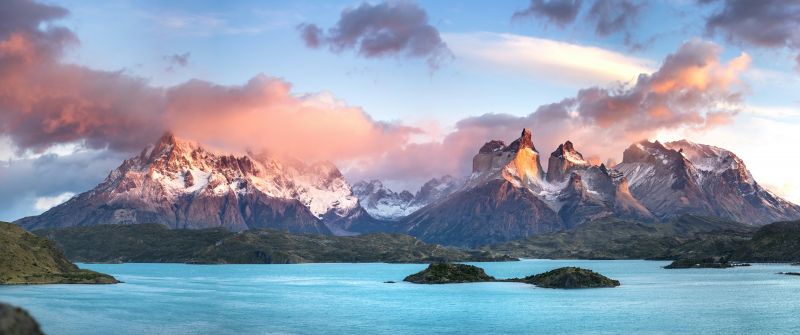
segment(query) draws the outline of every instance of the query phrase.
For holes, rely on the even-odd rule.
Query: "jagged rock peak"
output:
[[[583,183],[581,174],[573,171],[570,175],[568,184],[567,185],[562,192],[559,198],[562,200],[573,199],[575,198],[582,199],[586,197],[585,185]]]
[[[490,153],[499,152],[503,150],[506,147],[504,142],[499,140],[492,140],[488,142],[487,142],[479,149],[479,153],[486,154]]]
[[[528,147],[534,150],[535,150],[535,148],[532,141],[532,134],[530,130],[526,128],[523,128],[520,139],[520,147],[523,148]]]
[[[588,162],[584,160],[582,154],[575,150],[572,142],[568,140],[564,143],[559,145],[557,149],[553,152],[551,154],[548,161],[548,172],[546,176],[547,181],[552,182],[561,182],[568,176],[568,172],[576,168],[581,168],[591,166]]]
[[[503,151],[509,151],[516,152],[520,150],[525,148],[529,148],[534,151],[538,153],[538,151],[535,147],[532,140],[532,135],[531,131],[527,128],[523,128],[520,138],[516,140],[506,147]]]
[[[575,150],[572,142],[568,140],[564,143],[559,145],[555,151],[551,153],[551,157],[552,156],[560,158],[566,157],[570,158],[574,160],[576,158],[582,161],[584,160],[582,154]]]

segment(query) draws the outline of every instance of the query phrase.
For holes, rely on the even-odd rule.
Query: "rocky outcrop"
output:
[[[23,309],[6,304],[0,302],[0,334],[9,335],[43,335],[38,323]]]
[[[468,186],[478,185],[490,180],[501,179],[507,180],[518,187],[536,185],[543,179],[544,173],[540,161],[538,152],[533,144],[531,130],[523,129],[520,137],[507,146],[503,146],[503,141],[491,141],[485,144],[473,159],[473,165],[472,174],[467,182]]]
[[[556,182],[561,182],[569,176],[570,171],[577,167],[585,167],[591,165],[583,158],[582,154],[575,150],[572,141],[567,141],[563,144],[562,144],[550,155],[548,163],[548,170],[546,176],[546,180],[551,183]]]
[[[606,168],[602,163],[600,166],[583,166],[573,170],[565,187],[558,196],[561,206],[558,215],[567,227],[573,227],[594,220],[609,216],[648,221],[654,221],[654,216],[630,194],[627,184],[627,179],[618,171]]]
[[[137,156],[127,160],[94,189],[79,195],[39,216],[21,219],[17,223],[30,230],[45,228],[113,224],[159,223],[169,227],[195,229],[220,227],[234,231],[262,228],[270,228],[296,232],[327,234],[343,232],[342,227],[335,224],[358,224],[360,210],[357,200],[345,179],[335,166],[329,163],[306,164],[291,158],[267,154],[229,155],[210,151],[194,143],[182,140],[166,133],[157,143],[146,148]]]
[[[424,270],[406,277],[403,281],[420,284],[438,284],[461,283],[486,282],[495,281],[495,278],[486,274],[484,270],[476,266],[461,264],[455,264],[440,263],[436,264],[431,264]]]

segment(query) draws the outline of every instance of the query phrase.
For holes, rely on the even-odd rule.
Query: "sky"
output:
[[[599,161],[621,161],[623,150],[635,141],[687,139],[728,149],[741,157],[759,183],[794,202],[800,202],[800,159],[795,148],[800,140],[800,1],[635,1],[631,0],[399,1],[148,1],[6,0],[0,13],[0,221],[37,214],[95,186],[126,158],[132,156],[167,131],[214,148],[235,152],[258,150],[286,153],[306,161],[333,160],[351,182],[377,178],[396,188],[414,188],[434,176],[469,174],[472,157],[486,140],[514,140],[524,126],[532,129],[535,146],[545,155],[569,139],[580,152]]]

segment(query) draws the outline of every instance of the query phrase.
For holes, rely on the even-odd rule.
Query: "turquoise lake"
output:
[[[758,264],[741,268],[671,270],[661,269],[667,262],[639,261],[525,260],[520,262],[475,263],[497,278],[526,276],[563,266],[578,266],[592,269],[620,281],[623,286],[607,289],[563,290],[545,289],[518,283],[487,283],[436,285],[419,285],[400,282],[405,276],[427,267],[421,264],[332,264],[254,265],[115,264],[79,264],[84,267],[114,275],[126,283],[115,285],[0,286],[0,300],[29,309],[48,334],[451,334],[784,334],[800,332],[800,277],[779,275],[775,272],[800,270],[787,264]],[[399,282],[394,284],[383,283],[390,280]]]

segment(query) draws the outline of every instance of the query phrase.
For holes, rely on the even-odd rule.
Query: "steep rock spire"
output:
[[[568,172],[579,166],[589,166],[590,164],[584,160],[582,154],[575,150],[572,142],[569,140],[562,144],[553,152],[551,154],[548,160],[548,171],[546,175],[546,180],[549,182],[561,182],[567,177]]]

